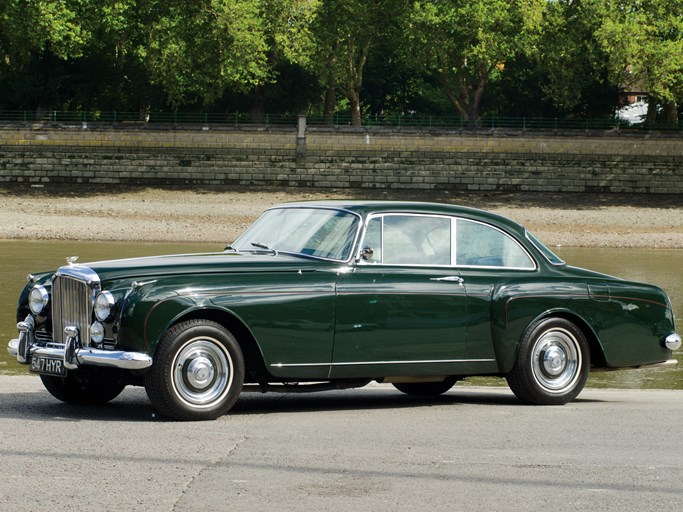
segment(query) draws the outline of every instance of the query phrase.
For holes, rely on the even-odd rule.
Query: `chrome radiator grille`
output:
[[[76,326],[79,331],[79,338],[82,345],[86,346],[90,344],[90,327],[93,303],[93,292],[86,282],[67,276],[57,276],[53,279],[52,288],[52,316],[53,338],[55,343],[66,343],[66,335],[64,331],[66,326]]]

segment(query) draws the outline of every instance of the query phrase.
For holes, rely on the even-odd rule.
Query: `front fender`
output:
[[[120,321],[119,336],[119,344],[122,348],[153,354],[160,337],[174,319],[189,309],[196,308],[195,302],[189,296],[180,296],[176,291],[157,286],[143,286],[139,288],[133,288],[124,300]]]

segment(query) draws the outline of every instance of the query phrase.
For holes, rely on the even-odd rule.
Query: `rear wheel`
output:
[[[183,420],[201,420],[214,419],[226,413],[235,403],[242,388],[244,377],[244,360],[240,347],[233,335],[218,323],[204,320],[192,320],[175,325],[161,337],[151,369],[145,378],[145,389],[152,403],[161,414],[174,419]]]
[[[452,388],[458,379],[454,377],[450,377],[440,382],[425,382],[403,383],[394,383],[393,386],[400,391],[409,395],[430,396],[435,396],[443,394]]]
[[[562,318],[548,318],[531,325],[522,339],[516,361],[510,373],[506,376],[509,386],[518,398],[526,403],[540,405],[562,405],[574,399],[582,390],[587,380],[590,365],[588,344],[582,331],[574,323]]]
[[[77,371],[69,371],[65,377],[61,377],[45,375],[40,375],[41,381],[49,393],[56,398],[66,403],[78,405],[97,405],[106,403],[114,399],[122,392],[126,385],[119,371],[105,368],[82,368]]]

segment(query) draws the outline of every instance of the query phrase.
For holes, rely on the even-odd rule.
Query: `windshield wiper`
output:
[[[270,251],[272,251],[273,255],[277,256],[278,255],[278,251],[273,248],[272,248],[265,244],[258,242],[251,242],[251,245],[258,248],[263,249]]]
[[[236,252],[238,252],[240,251],[231,245],[227,245],[224,247],[224,251],[228,251],[228,250]]]

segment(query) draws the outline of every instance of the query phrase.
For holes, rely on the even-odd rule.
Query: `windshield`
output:
[[[304,207],[286,207],[268,210],[241,236],[232,245],[233,249],[241,252],[264,251],[292,253],[339,261],[346,261],[350,259],[360,220],[359,216],[346,211],[331,209]]]
[[[560,257],[555,254],[549,249],[532,234],[527,231],[526,236],[551,264],[556,265],[560,265],[565,263]]]

